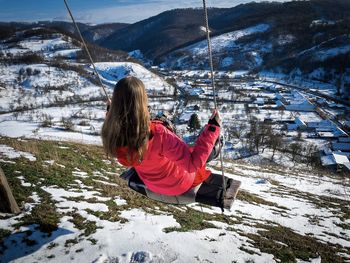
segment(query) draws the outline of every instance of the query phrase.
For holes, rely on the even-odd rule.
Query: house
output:
[[[326,105],[327,101],[327,100],[323,98],[319,98],[316,102],[320,105]]]
[[[324,139],[333,139],[338,137],[332,132],[328,131],[318,131],[320,132],[316,132],[317,136],[318,137]]]
[[[322,165],[331,168],[335,168],[337,171],[344,170],[344,169],[350,171],[350,162],[347,156],[340,154],[336,152],[333,152],[332,154],[321,156],[321,161]]]
[[[330,108],[337,109],[345,109],[345,106],[342,104],[331,102],[333,103],[328,103],[328,105]]]
[[[290,131],[294,131],[300,129],[306,129],[307,127],[306,123],[301,119],[298,117],[296,118],[295,118],[294,122],[290,124],[287,124],[287,130]]]
[[[350,152],[350,143],[332,143],[332,148],[334,151],[349,152]]]
[[[276,97],[281,102],[275,103],[279,106],[284,106],[286,110],[293,111],[313,111],[315,110],[315,106],[304,96],[299,92],[295,90],[294,90],[289,93],[285,94],[282,96],[281,94],[277,94]]]
[[[338,139],[342,136],[346,136],[346,133],[341,129],[337,127],[332,129],[333,128],[328,128],[323,127],[319,128],[316,128],[316,135],[317,133],[319,137],[324,138],[338,138]]]
[[[265,99],[261,97],[257,97],[254,103],[260,106],[264,105],[265,101]]]
[[[307,125],[308,128],[312,128],[317,129],[315,128],[322,129],[326,129],[327,131],[335,129],[337,127],[332,121],[328,120],[320,120],[322,121],[314,122],[308,122]]]
[[[247,108],[252,109],[257,109],[258,107],[258,105],[254,103],[249,103],[251,104],[247,104]]]
[[[300,102],[289,102],[292,104],[286,105],[285,104],[285,109],[291,111],[313,111],[315,110],[315,106],[307,100]]]
[[[349,136],[347,137],[339,137],[338,140],[339,143],[350,143],[350,137]]]

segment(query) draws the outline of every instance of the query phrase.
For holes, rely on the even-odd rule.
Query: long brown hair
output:
[[[142,160],[144,153],[146,149],[149,135],[150,117],[148,110],[148,99],[145,87],[142,81],[135,77],[125,77],[116,84],[113,94],[110,108],[103,125],[101,134],[104,150],[109,157],[115,157],[116,155],[117,148],[122,147],[126,147],[128,150],[128,159],[136,153],[139,160]]]

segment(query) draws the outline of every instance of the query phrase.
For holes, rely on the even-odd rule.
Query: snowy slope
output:
[[[266,32],[270,29],[270,24],[258,24],[258,25],[212,37],[211,42],[213,55],[218,62],[220,63],[216,65],[216,69],[221,69],[232,68],[239,64],[241,68],[245,68],[249,69],[258,66],[262,64],[262,55],[271,50],[271,44],[267,42],[257,40],[256,42],[251,43],[248,45],[243,45],[236,42],[246,36],[250,36],[256,34]],[[193,68],[195,69],[204,67],[208,62],[208,54],[207,41],[204,40],[173,52],[166,56],[165,61],[161,66],[179,69]]]
[[[14,44],[12,42],[1,44],[1,49],[7,54],[17,55],[22,54],[27,52],[31,52],[43,55],[45,57],[52,57],[75,58],[76,56],[76,52],[82,49],[73,44],[71,38],[68,37],[61,34],[56,33],[44,37],[40,36],[35,36],[27,38]]]
[[[105,115],[105,98],[100,87],[96,85],[96,80],[92,67],[88,64],[80,63],[74,59],[77,49],[76,42],[68,37],[61,34],[54,33],[45,35],[9,39],[1,44],[1,54],[6,59],[7,63],[0,63],[0,112],[7,113],[0,116],[0,134],[13,137],[22,136],[34,138],[48,138],[60,140],[74,140],[89,143],[100,144],[99,132]],[[150,103],[155,111],[172,110],[175,102],[169,100],[168,95],[173,95],[174,88],[158,76],[140,65],[135,63],[123,62],[111,62],[107,63],[95,63],[109,94],[112,94],[115,83],[120,79],[128,75],[136,76],[144,82],[149,95],[163,97],[168,103],[162,103],[162,98],[154,99],[150,98]],[[41,57],[42,63],[37,63],[22,61],[29,54],[35,54]],[[56,59],[62,54],[64,58]]]
[[[237,47],[236,41],[242,37],[262,32],[265,32],[271,27],[267,24],[260,24],[258,25],[241,30],[239,30],[223,34],[218,36],[212,37],[211,41],[212,47],[212,51],[214,54],[220,52],[227,51],[227,49],[232,49]],[[207,55],[208,49],[206,40],[197,43],[192,45],[184,49],[185,50],[189,51],[193,54],[198,56],[199,55]]]
[[[13,182],[28,195],[23,206],[23,213],[15,216],[0,215],[0,234],[11,232],[0,245],[0,262],[141,262],[145,263],[162,262],[315,262],[350,261],[349,199],[350,183],[349,179],[325,173],[321,175],[301,163],[290,162],[289,154],[276,154],[274,164],[261,165],[272,154],[269,149],[244,161],[224,161],[225,175],[242,181],[242,189],[232,209],[222,214],[220,209],[196,204],[185,206],[173,206],[152,202],[131,192],[118,176],[124,169],[104,157],[100,147],[90,146],[86,144],[101,145],[100,131],[105,115],[105,105],[100,88],[91,82],[92,68],[88,65],[69,60],[65,68],[49,64],[58,51],[68,54],[76,48],[58,37],[41,41],[34,38],[20,42],[18,47],[6,46],[6,50],[15,55],[20,55],[22,49],[45,53],[46,62],[39,64],[0,64],[0,108],[4,113],[0,115],[0,163]],[[180,119],[188,119],[194,112],[198,113],[202,125],[206,123],[213,107],[212,100],[193,100],[185,103],[180,96],[178,102],[171,96],[175,89],[161,78],[137,64],[124,62],[95,63],[99,72],[110,93],[114,84],[121,78],[128,75],[136,76],[143,81],[150,96],[150,104],[155,112],[165,110],[176,112]],[[245,100],[251,98],[243,94],[272,100],[276,94],[267,90],[268,84],[261,81],[237,84],[241,97],[230,105],[220,104],[225,128],[240,122],[248,122]],[[213,40],[217,54],[229,49],[244,50],[235,42],[245,36],[269,30],[269,25],[261,24],[254,27],[229,33]],[[56,230],[46,233],[38,228],[38,209],[49,201],[50,206],[39,213],[51,216],[52,209],[59,214]],[[273,104],[251,113],[255,118],[262,121],[267,117],[292,121],[299,113],[288,113],[275,110]],[[261,64],[260,54],[269,49],[269,44],[257,41],[244,49],[252,55],[251,63]],[[193,78],[204,77],[208,71],[188,71],[173,73]],[[227,89],[221,89],[218,93],[219,98],[235,100],[237,95]],[[321,120],[320,116],[313,112],[299,116],[305,121]],[[199,46],[194,45],[188,50],[194,56],[207,56]],[[236,60],[224,53],[223,63],[228,66]],[[281,45],[294,41],[292,36],[279,39]],[[219,162],[212,162],[212,172],[220,173]],[[179,129],[184,137],[188,136],[187,125],[183,124]],[[221,72],[222,76],[240,76],[239,72]],[[189,86],[190,81],[179,81],[180,87]],[[209,94],[211,90],[204,84],[205,91]],[[200,107],[197,111],[193,110],[197,103]],[[228,159],[232,154],[225,152]]]
[[[105,82],[114,86],[118,80],[126,76],[134,76],[138,78],[143,81],[147,90],[150,95],[174,95],[174,88],[161,78],[155,74],[146,69],[142,66],[138,64],[129,62],[109,62],[107,63],[96,63],[97,70]]]
[[[279,262],[273,255],[262,251],[254,240],[257,233],[262,230],[267,231],[268,227],[285,228],[303,237],[309,242],[321,242],[316,244],[328,244],[329,248],[339,246],[344,248],[343,259],[350,259],[350,230],[342,227],[350,219],[343,220],[341,206],[350,201],[348,194],[350,181],[327,177],[321,178],[310,171],[298,172],[288,169],[274,169],[235,163],[225,163],[228,171],[225,175],[242,181],[242,193],[255,196],[255,200],[239,196],[231,211],[225,211],[224,215],[220,215],[220,209],[195,205],[174,207],[170,206],[149,206],[145,199],[143,207],[133,207],[128,196],[118,190],[120,182],[114,180],[114,174],[96,167],[92,172],[74,168],[71,175],[74,181],[68,188],[55,185],[45,185],[40,187],[42,191],[48,192],[62,216],[59,221],[58,229],[48,235],[36,229],[35,225],[23,226],[16,230],[12,226],[41,202],[37,192],[32,192],[32,202],[28,203],[24,214],[6,219],[0,219],[0,228],[15,231],[10,237],[6,238],[4,243],[6,247],[1,262],[33,262],[45,260],[52,262],[147,262],[233,262]],[[19,151],[7,146],[0,145],[0,162],[18,162],[20,155],[31,163],[43,164],[48,169],[66,165],[54,160],[43,160],[32,154]],[[184,216],[188,214],[195,216],[205,215],[212,226],[199,230],[176,231],[166,232],[166,228],[180,228],[176,211]],[[95,222],[97,229],[86,236],[83,229],[77,227],[72,217],[76,213],[87,222]],[[98,217],[99,213],[108,213],[111,202],[115,203],[120,219],[114,222]],[[32,187],[20,170],[17,176],[24,187]],[[103,187],[110,187],[117,193],[107,197]],[[21,241],[27,236],[28,241],[36,242],[31,246],[24,246]],[[311,262],[323,262],[321,255],[315,255]],[[52,150],[58,147],[69,151],[71,146],[57,144]],[[284,237],[290,246],[296,246],[288,237]],[[90,180],[98,184],[93,188]],[[288,246],[288,244],[277,243],[282,246]],[[306,262],[299,259],[298,262]]]

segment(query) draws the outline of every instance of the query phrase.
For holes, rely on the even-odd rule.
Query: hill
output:
[[[216,73],[218,106],[223,120],[225,143],[223,150],[225,175],[242,181],[242,186],[232,209],[223,213],[218,208],[196,204],[176,206],[152,201],[131,191],[119,176],[125,169],[112,159],[107,159],[102,150],[100,132],[106,113],[105,98],[98,86],[95,74],[74,33],[69,32],[70,23],[63,23],[61,28],[35,24],[1,23],[0,39],[0,164],[7,177],[21,210],[19,215],[0,213],[0,262],[93,262],[97,263],[134,262],[344,262],[350,261],[350,215],[349,204],[350,178],[346,172],[349,153],[349,101],[338,96],[335,85],[299,79],[296,73],[293,82],[288,82],[287,74],[272,75],[279,68],[273,64],[270,69],[265,64],[274,45],[275,23],[254,16],[253,21],[236,28],[229,26],[213,37],[216,66],[221,66],[221,71]],[[148,93],[151,116],[168,111],[176,127],[177,134],[191,144],[199,131],[189,132],[188,121],[195,112],[201,125],[206,124],[213,108],[213,91],[208,86],[208,70],[188,70],[205,67],[205,42],[195,40],[165,54],[161,75],[145,68],[123,51],[113,51],[90,43],[89,47],[96,61],[96,67],[109,94],[117,81],[127,75],[136,76],[144,82]],[[317,59],[334,58],[334,54],[346,54],[347,36],[341,37],[334,35],[334,39],[301,52],[299,57],[311,62],[315,54]],[[100,27],[101,34],[91,34],[91,38],[100,41],[110,34],[110,25]],[[281,32],[280,46],[295,40]],[[331,26],[332,22],[316,21],[310,24],[321,28]],[[208,164],[214,173],[220,173],[219,161]],[[240,52],[242,55],[240,72],[234,72]],[[241,5],[242,13],[259,12]],[[85,33],[94,26],[80,25]],[[336,150],[335,146],[345,146],[343,151]],[[267,9],[277,4],[264,3]],[[319,164],[325,160],[328,169]],[[260,73],[247,76],[247,71]],[[177,57],[182,59],[182,63],[176,63]],[[252,59],[245,58],[250,51]],[[212,10],[220,15],[221,9]],[[115,30],[120,31],[132,25]],[[221,55],[225,63],[221,65]]]
[[[309,1],[273,2],[248,3],[231,8],[209,8],[210,29],[214,42],[214,69],[219,70],[246,70],[251,73],[262,73],[271,72],[282,75],[288,79],[297,79],[301,78],[328,83],[337,86],[339,95],[350,96],[350,39],[349,35],[350,27],[350,2],[346,0],[313,0]],[[205,46],[205,35],[203,29],[203,9],[176,9],[164,12],[156,16],[131,24],[116,23],[100,25],[90,25],[79,23],[79,27],[87,41],[109,49],[131,52],[130,55],[142,61],[147,65],[159,65],[171,69],[208,69],[208,59],[204,49],[200,55],[196,50]],[[43,21],[34,24],[22,23],[3,23],[0,37],[13,28],[32,28],[39,25],[46,28],[54,28],[68,34],[76,34],[71,23],[63,22],[47,22]],[[254,32],[245,32],[262,25],[267,25],[266,30],[258,30]]]
[[[0,138],[0,161],[14,192],[15,197],[22,206],[23,211],[20,215],[9,217],[1,214],[0,221],[0,257],[3,262],[15,261],[26,262],[46,261],[51,262],[75,261],[94,262],[171,262],[175,260],[181,262],[204,261],[227,262],[285,262],[302,261],[343,262],[349,259],[349,217],[348,198],[349,182],[339,178],[319,174],[306,170],[293,171],[271,166],[259,167],[236,162],[226,162],[226,175],[243,181],[243,187],[239,194],[232,210],[221,214],[220,209],[196,204],[185,206],[168,205],[152,201],[132,192],[119,177],[124,168],[105,159],[101,147],[83,145],[74,143]]]
[[[221,9],[213,8],[209,10],[209,19],[214,51],[214,69],[219,70],[249,70],[252,74],[266,71],[284,74],[289,78],[304,78],[326,82],[336,85],[346,86],[346,96],[350,95],[350,38],[348,33],[350,29],[350,2],[345,0],[312,0],[310,1],[296,1],[279,3],[273,2],[251,3],[239,5],[233,8]],[[154,63],[166,68],[177,69],[208,69],[208,60],[205,48],[205,35],[203,31],[203,11],[199,9],[175,9],[158,15],[131,25],[119,30],[105,38],[98,39],[98,44],[107,48],[124,50],[128,52],[139,49],[147,59],[152,59]],[[246,33],[245,31],[267,24],[267,29]],[[199,48],[202,53],[198,53]]]
[[[5,37],[8,36],[12,33],[19,30],[26,30],[35,28],[40,27],[42,28],[53,29],[60,32],[78,37],[76,30],[74,26],[71,22],[57,21],[40,21],[32,23],[8,22],[0,22],[0,38],[1,36]],[[105,38],[116,31],[125,27],[129,25],[125,23],[113,23],[105,24],[91,25],[83,23],[77,23],[84,38],[87,42],[94,43],[98,40]]]

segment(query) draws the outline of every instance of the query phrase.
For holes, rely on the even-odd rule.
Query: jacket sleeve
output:
[[[191,173],[196,171],[204,166],[213,148],[216,141],[220,134],[220,127],[213,125],[207,124],[199,136],[194,147],[191,149],[183,140],[178,137],[173,133],[167,130],[164,133],[162,137],[162,153],[165,157],[174,162],[183,169]]]

